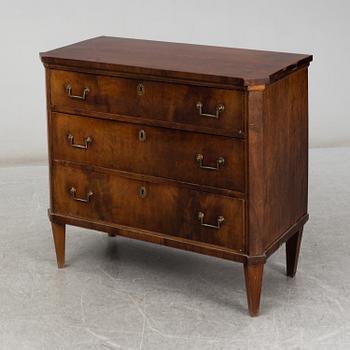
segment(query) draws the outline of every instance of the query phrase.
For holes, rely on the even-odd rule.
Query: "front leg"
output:
[[[261,291],[262,287],[262,281],[263,275],[264,263],[245,263],[244,266],[246,290],[249,312],[252,317],[257,316],[259,312]]]
[[[51,223],[52,227],[52,231],[54,240],[56,255],[58,268],[63,268],[65,263],[65,226],[66,225],[62,224]]]

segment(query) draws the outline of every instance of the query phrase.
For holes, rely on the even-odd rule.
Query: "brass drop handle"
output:
[[[87,96],[90,91],[90,89],[88,88],[84,88],[83,93],[82,95],[73,95],[72,92],[72,86],[69,84],[67,84],[65,88],[67,94],[70,98],[75,99],[82,100],[86,100]]]
[[[86,198],[80,198],[76,196],[76,193],[77,191],[75,187],[71,187],[69,191],[72,197],[75,201],[83,202],[84,203],[88,203],[90,200],[91,196],[93,196],[93,192],[92,191],[88,191],[87,195],[86,193]]]
[[[218,216],[217,221],[217,225],[208,224],[204,223],[204,218],[205,214],[202,212],[198,212],[198,220],[199,220],[201,225],[207,227],[216,229],[220,229],[222,224],[223,224],[224,220],[225,220],[223,216]]]
[[[196,160],[198,163],[200,168],[210,170],[219,170],[220,167],[224,165],[225,161],[223,157],[219,157],[216,162],[216,166],[215,167],[203,165],[203,161],[204,157],[202,154],[197,154],[196,156]]]
[[[207,117],[214,118],[218,119],[220,114],[220,112],[224,111],[224,105],[222,104],[218,104],[216,107],[216,112],[215,114],[203,113],[203,104],[201,102],[197,102],[196,107],[198,109],[200,117],[201,116]]]
[[[67,136],[67,138],[71,146],[76,148],[83,149],[88,149],[89,145],[90,143],[91,145],[93,138],[89,136],[84,139],[84,144],[75,144],[74,141],[74,137],[73,135],[69,133]]]

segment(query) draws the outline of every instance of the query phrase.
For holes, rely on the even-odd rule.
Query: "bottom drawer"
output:
[[[198,191],[184,187],[165,183],[156,183],[132,179],[116,173],[93,171],[77,165],[72,166],[64,162],[55,162],[52,170],[53,182],[53,212],[58,214],[101,221],[146,230],[226,247],[239,251],[244,250],[244,200]]]

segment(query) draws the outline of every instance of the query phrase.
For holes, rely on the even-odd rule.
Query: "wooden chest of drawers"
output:
[[[253,316],[258,314],[264,263],[281,244],[286,243],[287,275],[293,277],[296,271],[303,227],[307,220],[308,144],[308,87],[307,68],[313,56],[305,55],[191,45],[107,37],[99,37],[41,54],[46,70],[50,180],[50,216],[59,268],[64,266],[65,244],[65,224],[74,225],[106,232],[111,236],[120,235],[232,260],[244,264],[249,312]]]

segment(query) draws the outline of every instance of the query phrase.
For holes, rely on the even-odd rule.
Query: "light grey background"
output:
[[[306,53],[314,54],[314,59],[310,71],[310,143],[312,147],[350,146],[350,118],[346,103],[349,80],[350,42],[347,37],[350,32],[349,2],[345,0],[319,1],[304,0],[284,1],[280,0],[218,1],[173,0],[121,1],[111,0],[37,1],[1,0],[0,23],[0,100],[1,115],[0,124],[0,162],[41,162],[46,160],[46,124],[44,88],[44,70],[37,53],[95,36],[108,35],[192,43]]]

